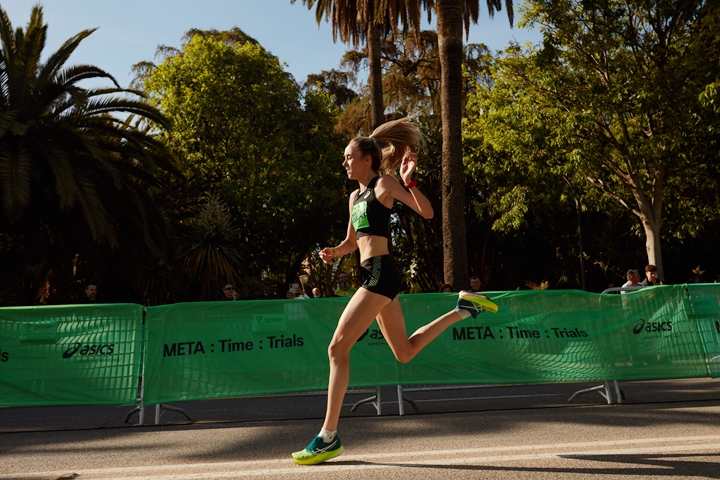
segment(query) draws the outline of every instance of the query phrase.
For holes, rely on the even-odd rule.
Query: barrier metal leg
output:
[[[404,415],[404,404],[402,392],[402,387],[401,385],[397,385],[397,393],[398,403],[399,415],[402,416]]]
[[[139,418],[138,423],[134,426],[144,426],[145,406],[141,403],[128,412],[125,418],[124,423],[128,423],[130,419],[135,413],[139,413]]]
[[[616,396],[618,403],[622,403],[625,398],[624,394],[622,390],[619,385],[619,383],[616,379],[614,382],[616,392]]]
[[[607,380],[604,384],[575,392],[568,400],[568,404],[572,402],[581,394],[593,392],[597,392],[606,399],[608,405],[613,403],[610,386]],[[620,388],[615,380],[616,388]]]
[[[138,405],[128,412],[125,418],[124,423],[128,423],[128,422],[132,415],[136,413],[141,411],[141,407]],[[142,422],[139,423],[142,424]]]
[[[144,423],[144,407],[142,387],[142,378],[140,384],[138,391],[138,396],[136,400],[137,404],[133,409],[128,412],[123,423],[127,423],[133,414],[139,413],[139,422],[134,426],[142,426]]]
[[[167,405],[163,404],[156,404],[155,415],[155,425],[160,425],[160,415],[161,415],[160,411],[163,410],[171,411],[180,413],[186,417],[190,422],[194,422],[194,421],[187,412],[180,408]]]
[[[380,387],[376,387],[376,395],[363,399],[355,403],[351,409],[351,412],[355,412],[359,406],[367,403],[371,403],[376,409],[378,415],[382,415],[381,391]]]
[[[404,403],[407,402],[412,406],[415,411],[418,411],[418,407],[414,401],[404,396],[403,393],[402,385],[397,385],[398,401],[399,411],[399,415],[402,416],[404,415]]]

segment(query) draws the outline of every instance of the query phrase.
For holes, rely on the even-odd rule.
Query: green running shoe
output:
[[[457,304],[457,308],[469,311],[473,318],[484,311],[489,311],[493,313],[497,313],[499,309],[498,305],[484,295],[479,293],[464,290],[459,292],[459,298]]]
[[[303,450],[292,454],[293,459],[297,464],[304,465],[308,465],[319,464],[337,456],[341,454],[343,450],[339,437],[336,435],[332,442],[326,444],[320,436],[316,436],[314,440]]]

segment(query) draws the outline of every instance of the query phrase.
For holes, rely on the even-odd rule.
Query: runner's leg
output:
[[[416,356],[420,351],[451,325],[461,320],[461,316],[455,309],[416,330],[408,339],[404,317],[397,296],[392,302],[384,307],[377,316],[377,320],[383,334],[398,361],[406,363]]]
[[[390,302],[389,298],[371,292],[361,287],[352,297],[342,314],[328,350],[330,365],[330,373],[328,389],[328,400],[325,421],[322,428],[329,431],[336,431],[342,405],[349,381],[350,363],[349,365],[350,350],[376,317],[377,313]]]

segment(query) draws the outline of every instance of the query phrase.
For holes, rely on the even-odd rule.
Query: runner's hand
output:
[[[400,168],[400,175],[402,179],[405,184],[409,184],[412,180],[412,176],[415,170],[417,163],[418,158],[415,152],[409,151],[411,152],[407,152],[403,158]]]

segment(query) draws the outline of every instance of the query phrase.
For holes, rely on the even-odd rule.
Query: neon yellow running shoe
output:
[[[296,452],[292,454],[293,459],[297,464],[304,465],[310,465],[319,464],[337,456],[341,454],[343,450],[339,437],[336,435],[332,442],[328,443],[324,442],[320,436],[316,436],[314,440],[303,450]]]
[[[457,304],[457,308],[469,311],[473,318],[484,311],[489,311],[493,313],[497,313],[499,309],[498,305],[487,297],[488,296],[478,293],[464,290],[459,292],[459,298]]]

